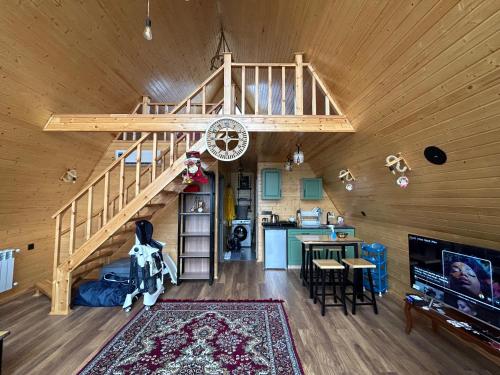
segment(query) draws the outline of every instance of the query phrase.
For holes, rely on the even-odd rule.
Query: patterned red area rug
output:
[[[285,311],[281,301],[180,301],[160,301],[148,311],[143,309],[122,328],[78,374],[189,374],[304,374],[294,345]]]

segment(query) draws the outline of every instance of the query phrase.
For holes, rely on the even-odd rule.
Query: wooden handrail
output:
[[[124,159],[130,155],[136,149],[138,145],[145,141],[150,134],[151,133],[147,133],[138,140],[127,150],[118,158],[112,163],[100,174],[90,182],[87,184],[60,209],[56,213],[51,216],[54,218],[61,213],[71,206],[72,202],[77,200],[86,193],[88,189],[92,186],[96,185],[98,182],[104,178],[106,173],[110,172],[114,167],[118,165],[122,159]]]
[[[184,106],[187,102],[189,100],[200,92],[204,86],[205,86],[213,80],[219,73],[223,71],[224,66],[222,66],[219,68],[213,73],[200,85],[188,96],[175,107],[170,113],[174,114]]]
[[[165,157],[170,151],[170,147],[169,147],[162,151],[157,158],[157,162],[158,161]],[[75,223],[75,228],[77,228],[84,224],[88,222],[88,217],[87,217]],[[92,214],[91,218],[93,219],[103,214],[104,208],[103,208]],[[120,194],[118,194],[109,200],[109,206],[113,205],[113,202],[120,198]],[[152,164],[145,169],[141,172],[141,177],[151,171]],[[187,135],[183,134],[177,139],[176,144],[178,144],[183,141]],[[129,184],[124,188],[124,192],[127,192],[131,187],[135,185],[135,181]],[[72,229],[69,227],[59,232],[61,236],[69,232]]]

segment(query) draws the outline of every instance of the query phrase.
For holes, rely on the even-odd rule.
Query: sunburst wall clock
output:
[[[206,129],[206,143],[208,152],[217,159],[223,161],[230,161],[235,160],[242,156],[247,150],[249,143],[249,133],[245,126],[233,118],[225,117],[216,120]]]

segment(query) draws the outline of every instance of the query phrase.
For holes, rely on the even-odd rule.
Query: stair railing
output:
[[[93,179],[68,202],[52,216],[55,220],[54,273],[54,280],[58,266],[72,256],[79,247],[91,239],[93,234],[102,228],[127,205],[130,198],[134,198],[160,174],[177,160],[178,153],[182,147],[184,152],[189,150],[193,143],[202,138],[202,133],[196,132],[169,132],[169,141],[165,150],[159,150],[158,133],[149,133],[145,133],[119,157],[99,175]],[[201,112],[207,114],[213,113],[220,103],[208,107],[212,104],[206,101],[207,86],[222,73],[222,66],[208,78],[186,98],[172,109],[170,113],[190,113],[193,99],[201,96]],[[143,97],[143,101],[134,108],[134,113],[150,114],[151,110],[151,104],[148,97]],[[143,151],[149,148],[153,151],[151,161],[145,162],[143,155]],[[130,171],[126,166],[130,163],[130,159],[134,159],[134,171]],[[154,111],[161,111],[159,103],[155,103]],[[68,221],[67,228],[63,231],[63,221]],[[133,182],[127,185],[126,178],[132,178]],[[100,208],[94,209],[98,203]],[[143,177],[149,173],[149,178]]]

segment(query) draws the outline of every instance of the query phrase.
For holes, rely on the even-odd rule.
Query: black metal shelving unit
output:
[[[214,253],[215,245],[214,241],[215,219],[214,211],[215,207],[215,178],[213,173],[205,172],[209,180],[208,184],[200,185],[202,189],[208,191],[194,192],[184,192],[180,193],[178,214],[178,236],[177,269],[179,282],[190,280],[207,280],[212,285],[214,277]],[[202,213],[189,211],[189,205],[195,204],[193,197],[203,199],[205,196],[204,202],[208,211]],[[189,227],[193,219],[196,219],[198,224],[204,222],[209,229],[202,232],[192,230]],[[198,240],[195,250],[189,243],[194,240]],[[200,246],[200,239],[208,239],[208,241],[203,241],[204,246]]]

